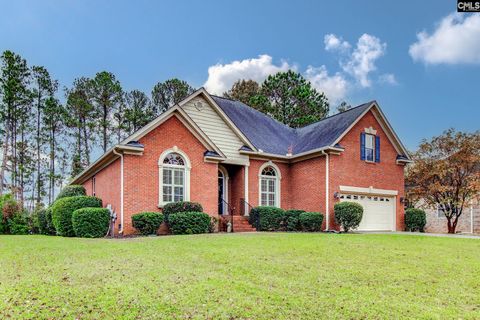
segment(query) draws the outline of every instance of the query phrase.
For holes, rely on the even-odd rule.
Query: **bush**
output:
[[[414,208],[410,208],[406,210],[405,215],[405,222],[406,230],[409,231],[417,231],[424,232],[424,230],[426,223],[426,214],[423,210]]]
[[[164,206],[162,211],[164,219],[164,220],[168,225],[169,223],[168,217],[171,214],[182,212],[203,212],[203,208],[201,204],[195,202],[181,201],[179,202],[175,202],[169,203]]]
[[[7,198],[3,201],[2,206],[2,213],[4,221],[7,221],[13,217],[19,214],[21,214],[21,209],[20,205],[15,199],[11,198]]]
[[[169,223],[170,229],[173,234],[193,234],[208,233],[210,228],[211,222],[211,218],[208,214],[201,212],[181,212],[179,213],[174,213],[169,215]]]
[[[15,235],[24,235],[29,234],[30,229],[28,224],[28,220],[25,214],[19,213],[18,213],[8,219],[8,227],[10,234]]]
[[[284,220],[283,224],[285,228],[286,231],[297,231],[301,230],[301,227],[299,218],[300,214],[306,212],[303,210],[292,209],[290,210],[286,210],[284,216]]]
[[[97,238],[105,236],[108,231],[109,227],[110,219],[110,211],[105,208],[101,208],[95,207],[93,208],[83,208],[75,210],[72,215],[72,226],[76,236],[86,238]]]
[[[322,230],[322,226],[323,220],[324,217],[322,213],[316,212],[304,212],[299,214],[299,222],[301,227],[303,231],[312,232],[317,232]]]
[[[75,210],[83,208],[92,207],[102,207],[102,203],[101,199],[95,197],[87,196],[75,196],[71,197],[67,197],[56,200],[52,206],[52,220],[56,230],[56,234],[63,236],[74,236],[75,234],[72,224],[72,215]]]
[[[146,235],[155,234],[164,220],[164,218],[162,214],[158,212],[143,212],[132,215],[132,224],[141,234]]]
[[[38,231],[40,234],[49,235],[55,235],[56,231],[52,221],[52,211],[51,207],[46,209],[41,209],[37,212],[37,216],[36,217],[38,221]]]
[[[2,220],[4,219],[0,218],[0,234],[4,234],[7,233],[7,223]]]
[[[61,190],[56,199],[57,200],[61,199],[61,198],[77,196],[86,196],[86,191],[83,185],[67,185]]]
[[[249,221],[251,225],[255,227],[259,231],[279,231],[283,229],[283,224],[285,217],[285,211],[280,208],[267,206],[260,206],[252,209],[249,216]]]
[[[352,202],[342,202],[335,204],[334,209],[335,218],[335,222],[343,227],[344,231],[347,232],[352,229],[356,229],[359,225],[362,219],[363,213],[363,208],[360,204]]]

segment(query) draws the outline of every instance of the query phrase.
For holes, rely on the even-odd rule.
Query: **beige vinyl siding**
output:
[[[244,144],[234,132],[207,101],[200,97],[193,99],[182,107],[187,114],[226,156],[228,160],[224,163],[234,163],[243,164],[248,163],[248,157],[241,155],[238,151]],[[199,110],[194,104],[201,101],[203,107]]]

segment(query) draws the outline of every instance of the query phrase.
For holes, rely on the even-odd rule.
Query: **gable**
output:
[[[248,157],[239,153],[239,149],[245,144],[209,102],[202,95],[198,95],[181,106],[184,111],[212,141],[221,151],[226,157],[225,163],[229,163],[244,164],[248,163]]]
[[[369,110],[352,126],[340,140],[339,143],[345,149],[344,153],[355,160],[360,160],[360,133],[369,133],[374,135],[380,137],[380,155],[381,163],[395,163],[398,155],[398,151],[394,144],[387,134],[380,122],[375,115],[374,110]]]

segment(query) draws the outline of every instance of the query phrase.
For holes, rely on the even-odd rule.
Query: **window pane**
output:
[[[270,206],[275,206],[275,195],[273,194],[269,194],[268,197],[268,201]]]
[[[262,192],[266,192],[267,190],[267,180],[265,179],[261,179],[261,190]]]
[[[370,148],[373,149],[374,144],[373,140],[374,142],[374,136],[370,134],[367,134],[366,137],[366,148]]]
[[[174,184],[177,185],[182,185],[183,187],[183,180],[184,174],[183,170],[175,170],[174,173]]]
[[[168,186],[164,186],[163,189],[163,201],[166,202],[171,202],[172,200],[172,187]]]
[[[166,184],[171,184],[172,182],[172,170],[170,169],[163,169],[163,183]]]
[[[375,160],[374,159],[374,151],[375,150],[366,148],[365,151],[365,156],[366,160],[371,161]]]
[[[267,202],[267,194],[263,193],[261,195],[261,205],[263,206],[268,205]]]
[[[183,201],[183,187],[175,187],[174,190],[174,200],[175,202],[179,201]]]
[[[275,192],[275,180],[269,180],[268,183],[268,191],[271,192]]]

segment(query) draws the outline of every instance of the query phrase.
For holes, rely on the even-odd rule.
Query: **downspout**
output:
[[[325,212],[326,218],[326,227],[325,231],[328,231],[329,229],[329,214],[330,216],[329,207],[329,154],[324,151],[322,151],[322,155],[323,153],[326,157],[326,166],[325,183],[326,193],[325,197],[326,201],[325,205],[326,207],[326,214]]]
[[[124,160],[123,153],[118,153],[114,147],[113,152],[114,154],[120,156],[121,163],[120,174],[120,189],[121,187],[120,194],[121,201],[120,206],[120,227],[119,234],[123,235],[124,227]]]

